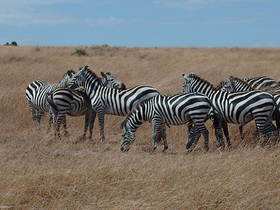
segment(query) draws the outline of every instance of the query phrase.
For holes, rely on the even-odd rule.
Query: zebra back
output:
[[[144,85],[137,86],[135,87],[122,90],[115,89],[102,86],[101,82],[99,77],[86,66],[75,74],[70,82],[70,87],[84,86],[87,94],[90,97],[92,106],[96,109],[104,110],[104,113],[116,115],[125,115],[131,111],[136,105],[149,98],[159,94],[158,90],[155,88],[150,86]]]
[[[264,76],[261,77],[247,78],[242,79],[249,84],[252,88],[260,90],[267,90],[271,88],[278,87],[280,86],[280,82],[277,81],[271,78]]]

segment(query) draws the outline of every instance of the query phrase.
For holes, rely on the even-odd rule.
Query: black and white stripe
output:
[[[264,92],[255,90],[255,91],[233,93],[225,92],[220,91],[222,90],[217,90],[207,81],[202,79],[193,73],[188,75],[182,75],[185,79],[184,89],[186,93],[192,92],[196,92],[204,94],[210,98],[214,107],[221,113],[224,121],[228,123],[232,123],[237,124],[244,125],[254,119],[256,123],[257,128],[260,134],[265,135],[270,133],[273,131],[272,122],[272,116],[275,106],[274,99],[272,95]]]
[[[280,82],[268,77],[264,76],[260,77],[248,78],[244,78],[243,80],[250,85],[253,89],[262,90],[267,90],[271,88],[278,87],[280,86]]]
[[[39,88],[45,85],[49,84],[49,82],[42,80],[36,80],[34,81],[28,85],[25,92],[26,98],[27,103],[31,111],[32,115],[32,119],[34,122],[36,127],[39,128],[40,123],[42,115],[44,115],[44,112],[42,112],[34,107],[32,104],[32,99],[36,93]]]
[[[84,128],[83,138],[85,138],[88,130],[89,130],[89,138],[92,138],[92,133],[94,122],[96,115],[96,113],[92,110],[90,100],[88,96],[83,91],[79,91],[68,88],[58,88],[50,94],[47,99],[51,107],[52,114],[54,115],[55,129],[55,136],[60,137],[60,124],[66,125],[66,115],[75,116],[80,116],[85,115],[85,119]],[[102,84],[103,86],[115,88],[121,90],[125,88],[124,84],[116,78],[112,76],[109,72],[105,73],[101,72],[102,78]]]
[[[32,114],[32,118],[34,122],[37,129],[41,128],[40,127],[40,121],[42,116],[45,112],[49,112],[49,105],[47,101],[47,94],[51,92],[57,88],[67,86],[68,82],[69,82],[71,77],[75,72],[71,70],[68,70],[63,76],[60,82],[52,84],[44,81],[39,80],[33,81],[26,89],[26,93],[25,91],[27,103],[29,106],[31,110]],[[50,123],[52,122],[51,117],[49,121]]]
[[[101,82],[99,77],[86,66],[74,75],[74,76],[69,84],[70,87],[83,86],[87,95],[88,95],[91,101],[91,105],[93,109],[97,114],[99,122],[100,129],[100,133],[101,141],[105,141],[104,130],[104,115],[107,114],[122,116],[127,115],[135,106],[143,101],[148,99],[154,96],[159,94],[158,90],[153,87],[145,85],[138,86],[124,90],[118,90],[113,88],[109,88],[102,86]]]
[[[151,122],[152,126],[152,148],[153,152],[157,147],[157,145],[162,139],[164,143],[164,151],[168,148],[165,131],[165,125],[177,125],[188,124],[192,126],[192,133],[186,146],[186,147],[190,152],[195,147],[202,132],[205,140],[205,149],[208,150],[208,131],[205,126],[205,122],[208,118],[212,106],[210,100],[205,95],[194,93],[189,94],[181,94],[169,96],[158,95],[140,104],[136,107],[133,110],[127,117],[122,124],[123,129],[123,133],[121,141],[121,151],[128,151],[132,142],[134,141],[137,128],[145,121]]]
[[[230,75],[229,82],[225,83],[221,89],[222,90],[230,92],[239,92],[250,91],[254,91],[255,89],[251,87],[248,83],[241,79]],[[280,89],[271,89],[271,92],[269,92],[273,95],[275,102],[275,106],[276,106],[275,110],[273,114],[273,118],[276,122],[276,124],[279,131],[280,124],[279,120],[280,116],[279,117],[280,113]],[[241,137],[243,140],[243,127],[242,124],[239,128]],[[272,126],[274,126],[273,123]],[[278,90],[278,94],[277,92]]]

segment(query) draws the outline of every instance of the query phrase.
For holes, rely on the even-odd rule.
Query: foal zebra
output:
[[[152,151],[155,151],[159,142],[162,139],[164,143],[164,152],[168,148],[165,130],[165,124],[170,125],[180,125],[188,123],[193,126],[193,135],[188,136],[190,137],[186,147],[187,151],[192,151],[196,145],[202,133],[204,137],[205,143],[204,148],[208,150],[208,141],[209,132],[205,126],[205,122],[208,118],[212,106],[210,100],[204,95],[196,93],[191,93],[189,94],[181,94],[170,96],[158,95],[136,106],[122,123],[123,133],[121,141],[121,151],[125,152],[130,149],[130,144],[134,141],[137,128],[145,121],[151,122],[152,126]],[[218,139],[220,145],[222,140]]]
[[[100,135],[101,141],[105,141],[104,128],[104,115],[107,114],[122,116],[127,115],[135,106],[143,101],[159,94],[158,90],[153,87],[144,85],[138,86],[124,90],[118,90],[113,88],[109,88],[102,86],[101,82],[99,77],[86,66],[74,75],[69,84],[69,87],[83,86],[87,95],[88,95],[91,101],[91,105],[93,109],[97,114],[99,122],[100,131]]]
[[[54,116],[55,128],[55,136],[58,136],[60,138],[60,124],[66,124],[66,115],[75,116],[80,116],[85,115],[85,119],[84,128],[83,138],[85,138],[89,128],[89,138],[92,138],[92,133],[94,122],[96,115],[96,113],[92,110],[90,100],[88,96],[83,91],[79,91],[68,88],[59,88],[54,91],[50,94],[49,94],[47,99],[50,105],[51,111]],[[120,90],[124,90],[125,86],[121,81],[114,77],[108,72],[107,73],[101,72],[102,77],[101,82],[103,86],[115,88]]]
[[[57,88],[66,86],[70,80],[70,79],[75,72],[72,70],[68,70],[63,76],[60,82],[52,84],[41,80],[38,80],[34,81],[27,87],[25,92],[26,96],[27,103],[29,106],[31,110],[32,114],[32,118],[34,122],[37,129],[41,128],[40,127],[40,121],[42,116],[45,112],[49,112],[49,105],[47,101],[47,93],[51,92]],[[53,122],[50,116],[49,123]]]
[[[264,135],[269,134],[273,131],[272,122],[272,116],[275,106],[274,99],[272,95],[264,92],[255,90],[255,91],[233,93],[223,92],[214,88],[212,84],[207,81],[202,79],[198,76],[194,74],[185,75],[183,74],[185,81],[184,87],[184,92],[196,92],[204,94],[210,98],[214,107],[220,112],[225,122],[237,124],[244,125],[254,119],[256,123],[257,128],[260,134]]]

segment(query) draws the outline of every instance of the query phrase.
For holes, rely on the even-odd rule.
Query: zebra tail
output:
[[[278,105],[275,100],[274,98],[275,108],[273,114],[276,122],[277,130],[280,131],[280,112],[279,107],[280,109],[280,104]]]
[[[52,93],[48,93],[47,97],[47,101],[49,104],[51,108],[51,110],[55,116],[56,115],[58,114],[58,109],[54,102],[53,101],[53,94]]]

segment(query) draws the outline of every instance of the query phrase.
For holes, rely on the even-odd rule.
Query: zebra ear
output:
[[[75,72],[74,70],[68,70],[67,73],[67,75],[71,76],[76,73]]]
[[[105,74],[112,75],[110,74],[112,73],[108,72]]]
[[[182,74],[182,76],[184,79],[188,79],[188,75],[186,74]],[[190,76],[192,74],[191,72]]]
[[[104,72],[100,72],[101,76],[105,78],[106,78],[106,74]]]

